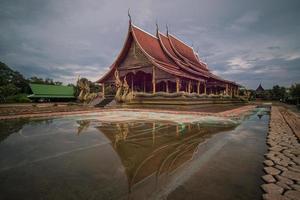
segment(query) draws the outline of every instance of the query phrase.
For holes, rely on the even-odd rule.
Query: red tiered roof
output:
[[[206,64],[200,60],[198,56],[193,49],[172,35],[165,35],[157,31],[157,37],[153,35],[148,33],[137,27],[130,22],[129,27],[128,34],[124,45],[122,50],[119,55],[115,61],[111,66],[109,71],[101,78],[96,82],[105,82],[112,74],[115,69],[122,61],[126,56],[130,48],[132,41],[135,41],[138,46],[153,65],[166,72],[177,76],[200,81],[203,81],[203,79],[211,79],[236,85],[238,85],[230,81],[224,80],[213,74],[209,71]]]
[[[174,75],[183,77],[196,80],[203,80],[198,75],[198,77],[193,74],[187,73],[182,71],[178,65],[170,58],[162,48],[158,39],[158,38],[133,25],[131,25],[131,31],[134,38],[140,48],[155,66],[169,73]]]
[[[133,25],[132,26],[132,30],[131,28],[134,37],[136,40],[136,41],[141,48],[150,58],[154,59],[154,61],[158,61],[168,65],[169,64],[171,68],[179,69],[179,67],[166,55],[161,47],[159,42],[156,37],[144,31]]]
[[[169,57],[173,59],[176,64],[180,66],[183,70],[187,71],[192,74],[208,78],[209,77],[207,72],[192,65],[183,60],[178,56],[176,54],[170,44],[168,37],[159,32],[157,34],[158,39],[160,42],[162,48]]]
[[[207,69],[204,63],[205,62],[199,62],[201,61],[197,58],[195,53],[192,47],[189,46],[174,36],[170,34],[168,34],[168,38],[170,42],[170,43],[177,55],[185,60],[190,63],[203,69],[207,71]]]

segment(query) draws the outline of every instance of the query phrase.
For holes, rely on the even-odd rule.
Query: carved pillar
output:
[[[153,94],[157,93],[156,92],[156,85],[155,74],[156,76],[155,71],[155,66],[153,66],[152,75],[152,82]]]
[[[191,81],[189,79],[188,88],[188,93],[191,93]]]
[[[197,86],[197,93],[199,96],[200,92],[200,81],[198,81]]]
[[[179,78],[176,78],[176,91],[178,94],[179,90]]]
[[[204,82],[204,94],[206,95],[207,94],[206,87],[206,82]]]

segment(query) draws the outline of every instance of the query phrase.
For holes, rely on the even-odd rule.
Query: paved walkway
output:
[[[6,116],[4,113],[2,117],[0,114],[0,120],[6,119],[25,118],[49,117],[63,116],[72,115],[79,115],[92,113],[96,113],[103,114],[113,112],[115,111],[132,112],[136,113],[141,112],[148,112],[155,113],[172,114],[190,115],[205,116],[209,116],[231,118],[237,118],[241,117],[245,115],[255,108],[256,107],[252,105],[248,105],[246,106],[242,106],[238,108],[227,110],[222,112],[212,113],[208,112],[190,111],[165,110],[145,109],[129,109],[123,108],[113,109],[105,109],[101,108],[87,107],[86,110],[79,110],[68,108],[70,109],[62,110],[65,112],[60,112],[60,110],[49,110],[38,113],[37,112],[39,111],[28,113],[20,113],[7,114]]]
[[[295,114],[282,107],[273,106],[271,112],[270,127],[267,139],[267,143],[269,147],[268,153],[265,155],[266,159],[264,162],[266,175],[262,177],[265,182],[266,183],[261,186],[265,193],[262,199],[271,200],[300,200],[300,154],[299,131],[300,120]]]

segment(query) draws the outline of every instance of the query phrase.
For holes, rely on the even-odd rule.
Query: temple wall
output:
[[[118,68],[120,71],[128,69],[145,67],[150,66],[151,66],[151,64],[138,46],[135,41],[133,41],[130,48],[129,52],[128,52],[127,56],[118,67]]]

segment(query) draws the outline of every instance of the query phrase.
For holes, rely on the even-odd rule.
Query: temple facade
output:
[[[157,28],[155,36],[134,25],[130,19],[127,36],[123,47],[118,56],[110,67],[108,72],[101,77],[97,82],[103,86],[103,93],[105,96],[105,88],[109,87],[113,89],[116,96],[116,100],[120,102],[128,102],[138,96],[144,96],[148,98],[159,94],[163,96],[170,97],[182,94],[188,97],[189,95],[195,97],[214,95],[233,97],[237,96],[239,86],[237,83],[224,79],[210,72],[207,64],[201,60],[198,54],[188,45],[169,32],[165,34],[161,33]]]

